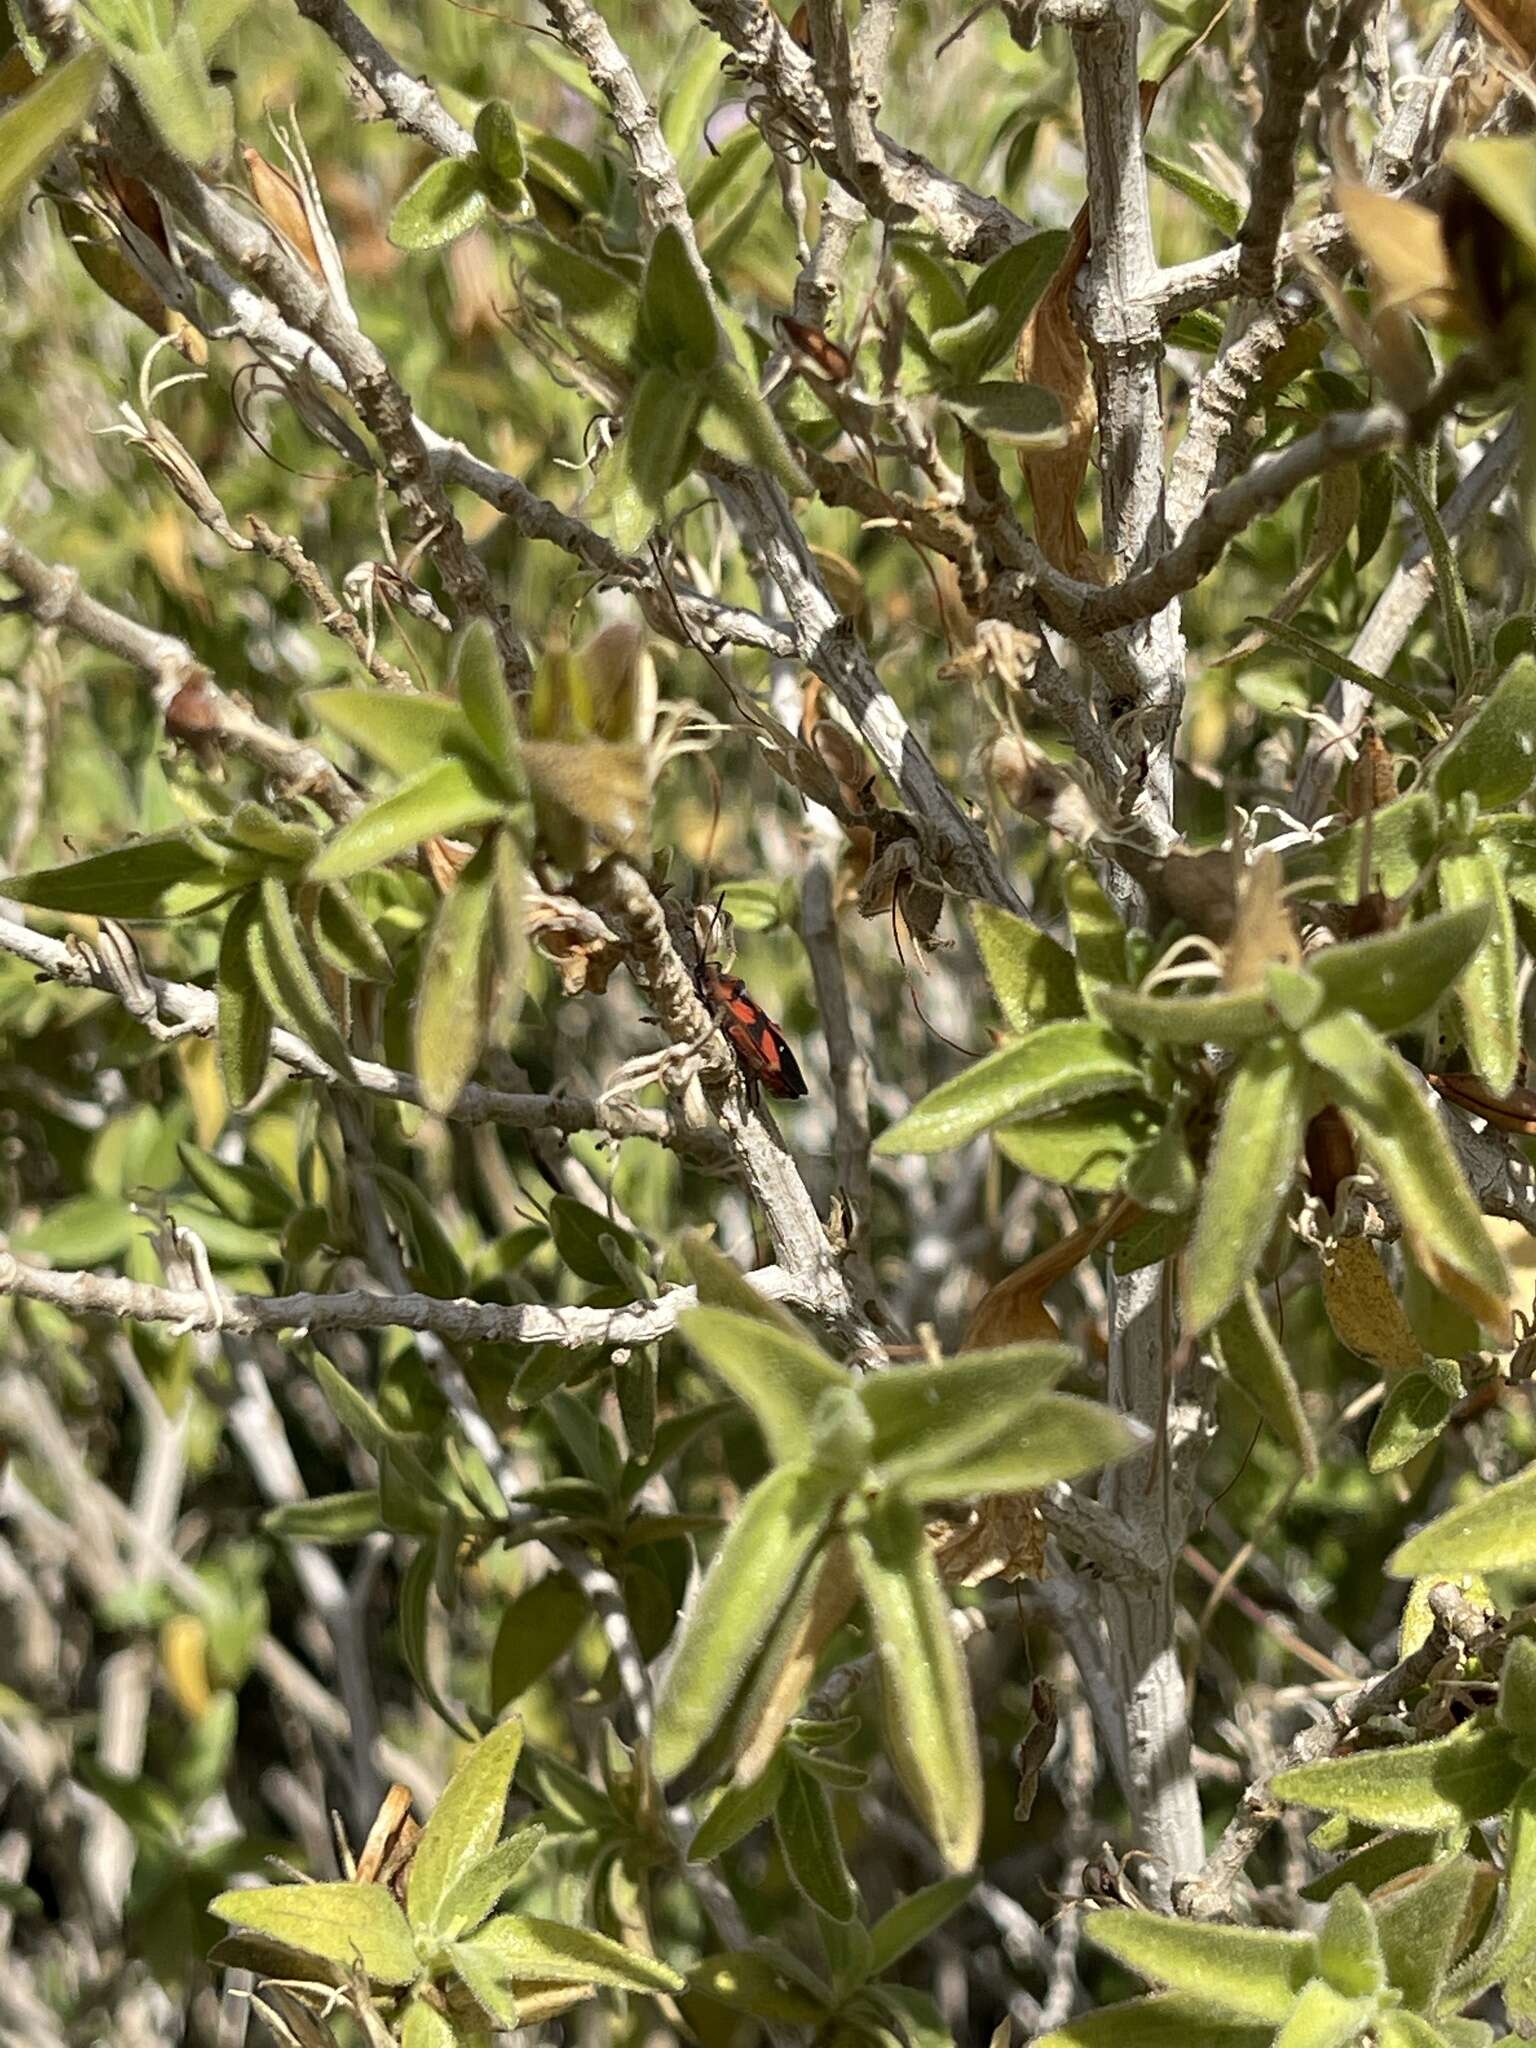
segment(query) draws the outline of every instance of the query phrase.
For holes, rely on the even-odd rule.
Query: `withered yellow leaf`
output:
[[[1341,179],[1336,182],[1336,199],[1353,241],[1372,274],[1374,310],[1379,314],[1396,308],[1411,311],[1433,323],[1442,324],[1456,316],[1455,281],[1436,213],[1416,202],[1379,192],[1358,183]]]

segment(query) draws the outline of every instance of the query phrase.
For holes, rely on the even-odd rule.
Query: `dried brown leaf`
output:
[[[1239,891],[1234,929],[1224,953],[1224,985],[1237,993],[1262,985],[1269,965],[1301,966],[1302,948],[1294,920],[1285,900],[1283,867],[1277,854],[1261,852],[1246,870]]]
[[[1077,516],[1078,498],[1087,473],[1093,436],[1097,425],[1097,406],[1089,358],[1071,311],[1072,291],[1089,249],[1090,231],[1086,205],[1078,216],[1063,261],[1021,330],[1015,354],[1015,378],[1041,387],[1057,398],[1068,438],[1059,449],[1020,452],[1020,460],[1034,511],[1035,539],[1049,562],[1064,572],[1088,581],[1108,582],[1111,565],[1090,548]]]
[[[948,1584],[971,1587],[998,1576],[1009,1582],[1046,1577],[1046,1529],[1036,1493],[987,1496],[975,1504],[961,1520],[936,1519],[925,1526],[941,1574]]]

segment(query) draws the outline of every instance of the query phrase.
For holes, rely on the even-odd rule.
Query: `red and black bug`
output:
[[[809,1090],[790,1047],[781,1030],[746,989],[743,979],[726,972],[721,960],[704,957],[694,972],[699,997],[710,1007],[731,1046],[751,1092],[761,1089],[776,1099],[789,1100],[804,1098]],[[703,950],[707,952],[723,909],[723,902],[717,909]]]

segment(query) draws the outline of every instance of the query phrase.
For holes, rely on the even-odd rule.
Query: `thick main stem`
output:
[[[1155,1859],[1145,1883],[1154,1894],[1165,1894],[1172,1882],[1200,1868],[1204,1854],[1201,1812],[1193,1769],[1185,1684],[1176,1649],[1174,1575],[1186,1532],[1188,1496],[1179,1482],[1168,1434],[1170,1324],[1163,1266],[1157,1265],[1127,1275],[1109,1274],[1111,1320],[1107,1393],[1113,1406],[1147,1424],[1155,1434],[1151,1450],[1106,1472],[1100,1491],[1101,1504],[1119,1513],[1137,1534],[1137,1553],[1148,1569],[1145,1579],[1105,1581],[1099,1594],[1107,1638],[1107,1663],[1124,1742],[1123,1782],[1138,1845]]]
[[[1100,1591],[1109,1691],[1099,1710],[1119,1724],[1104,1733],[1124,1783],[1137,1844],[1154,1858],[1145,1880],[1166,1904],[1174,1881],[1201,1866],[1203,1841],[1183,1683],[1176,1654],[1173,1573],[1183,1541],[1187,1507],[1171,1467],[1167,1428],[1171,1328],[1160,1267],[1121,1277],[1110,1268],[1109,1399],[1148,1429],[1150,1450],[1106,1474],[1100,1501],[1124,1516],[1151,1571],[1140,1581],[1105,1582]],[[1147,192],[1137,54],[1140,0],[1123,0],[1074,35],[1083,107],[1092,242],[1080,316],[1093,363],[1098,402],[1105,544],[1126,576],[1165,548],[1162,344],[1153,306],[1157,271]],[[1184,651],[1177,601],[1128,629],[1123,646],[1138,672],[1139,768],[1133,810],[1165,831],[1172,826],[1173,752],[1183,694]],[[1105,876],[1129,922],[1140,913],[1139,890],[1112,868]]]

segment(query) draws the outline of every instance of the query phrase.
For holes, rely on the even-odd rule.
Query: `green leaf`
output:
[[[1103,987],[1096,992],[1096,1003],[1106,1022],[1133,1038],[1156,1044],[1213,1045],[1234,1049],[1273,1034],[1277,1020],[1266,995],[1259,991],[1209,996],[1154,996],[1123,988]]]
[[[851,1378],[808,1338],[727,1309],[703,1307],[686,1312],[679,1320],[679,1331],[698,1356],[751,1410],[776,1461],[808,1458],[815,1448],[814,1419],[821,1399],[830,1391],[847,1390]]]
[[[1482,901],[1466,901],[1463,907],[1450,908],[1388,933],[1324,947],[1309,958],[1308,971],[1321,983],[1330,1004],[1354,1009],[1388,1037],[1406,1030],[1435,1006],[1472,960],[1489,928],[1489,907]]]
[[[455,1885],[501,1838],[507,1797],[522,1749],[522,1722],[513,1716],[476,1745],[456,1768],[421,1835],[410,1869],[406,1903],[411,1923],[427,1945],[444,1923],[442,1904]]]
[[[1378,2004],[1374,1998],[1347,1998],[1318,1978],[1305,1987],[1286,2022],[1275,2036],[1275,2048],[1344,2048],[1361,2037],[1362,2031],[1374,2018]]]
[[[976,1880],[968,1875],[953,1876],[913,1892],[884,1914],[870,1930],[871,1946],[870,1975],[880,1975],[935,1932],[963,1905],[975,1887]]]
[[[228,157],[233,141],[233,103],[229,91],[211,80],[197,33],[191,21],[181,20],[165,40],[148,49],[134,49],[112,38],[107,46],[115,68],[128,79],[147,119],[170,149],[194,166],[220,165]]]
[[[735,357],[727,357],[715,365],[710,375],[710,401],[701,419],[699,433],[706,446],[727,457],[760,466],[791,495],[805,495],[811,487],[769,406],[760,395],[754,378]]]
[[[657,234],[646,265],[639,316],[639,346],[646,362],[683,377],[711,370],[721,353],[722,338],[712,293],[698,273],[680,228],[668,221]]]
[[[909,1490],[930,1500],[973,1499],[997,1493],[1025,1492],[1111,1464],[1146,1445],[1139,1426],[1095,1402],[1064,1394],[1045,1395],[1027,1410],[1017,1431],[1000,1432],[952,1457],[929,1463],[907,1483]]]
[[[949,1602],[938,1576],[919,1511],[897,1495],[876,1503],[862,1526],[850,1532],[849,1543],[878,1643],[886,1746],[896,1775],[951,1871],[966,1870],[975,1862],[983,1818],[981,1768],[967,1670],[949,1624]]]
[[[637,381],[625,418],[624,453],[627,473],[653,524],[660,515],[668,493],[685,478],[694,455],[696,426],[708,399],[708,381],[701,376],[684,376],[671,369],[648,368]]]
[[[428,1650],[428,1615],[436,1565],[434,1541],[421,1543],[404,1575],[399,1596],[398,1621],[402,1653],[408,1670],[422,1696],[445,1723],[466,1741],[472,1739],[470,1732],[445,1701],[432,1674]],[[388,1478],[390,1459],[382,1460],[381,1478]],[[421,1920],[425,1907],[413,1908],[413,1919]]]
[[[375,1488],[317,1496],[272,1508],[261,1519],[261,1527],[269,1534],[283,1541],[344,1544],[355,1543],[382,1526],[379,1491]]]
[[[749,1783],[729,1785],[693,1836],[688,1853],[690,1863],[708,1863],[735,1846],[772,1813],[791,1770],[783,1750],[777,1751],[759,1776]]]
[[[1278,1773],[1271,1785],[1276,1796],[1286,1801],[1344,1815],[1371,1825],[1435,1831],[1462,1828],[1502,1810],[1524,1775],[1507,1733],[1491,1723],[1469,1721],[1446,1737],[1301,1765]]]
[[[663,1781],[674,1776],[694,1757],[718,1724],[827,1527],[837,1495],[837,1481],[815,1466],[787,1463],[763,1480],[741,1505],[683,1623],[682,1634],[659,1691],[653,1747],[654,1769]]]
[[[1397,475],[1419,517],[1434,566],[1434,584],[1443,622],[1451,669],[1459,695],[1464,697],[1474,686],[1476,667],[1466,597],[1454,544],[1445,530],[1432,494],[1438,452],[1432,447],[1420,448],[1414,460],[1400,460],[1395,463]]]
[[[0,896],[43,909],[136,921],[187,917],[247,888],[260,874],[260,864],[246,856],[217,866],[182,833],[171,833],[140,839],[62,867],[0,879]]]
[[[1250,1281],[1213,1331],[1213,1348],[1222,1366],[1286,1448],[1296,1456],[1306,1477],[1317,1473],[1317,1447],[1288,1360],[1264,1312],[1257,1288]]]
[[[1271,2026],[1231,2019],[1208,2004],[1179,1994],[1164,1994],[1118,2004],[1079,2016],[1064,2026],[1036,2038],[1030,2048],[1195,2048],[1273,2048],[1274,2030]]]
[[[250,889],[231,907],[221,938],[216,974],[219,1064],[226,1094],[233,1109],[243,1108],[256,1094],[266,1074],[274,1016],[251,967],[250,932],[260,916],[259,896]]]
[[[368,757],[402,778],[440,762],[449,742],[463,732],[466,723],[459,704],[449,696],[424,692],[412,693],[374,688],[343,687],[309,692],[304,699],[305,707],[322,723]]]
[[[317,897],[313,937],[318,951],[329,964],[352,979],[387,984],[392,980],[394,971],[388,952],[350,890],[341,882],[322,884]]]
[[[640,290],[618,269],[596,261],[547,236],[542,229],[513,226],[504,233],[528,280],[558,301],[564,326],[590,361],[610,375],[626,378],[634,367],[640,308]]]
[[[1514,1795],[1505,1822],[1505,1877],[1503,1910],[1487,1956],[1478,1974],[1490,1981],[1502,1978],[1509,2017],[1520,2024],[1536,2016],[1536,1776],[1527,1776]]]
[[[1445,161],[1459,178],[1512,230],[1528,251],[1536,251],[1536,206],[1532,198],[1533,158],[1531,139],[1524,135],[1512,137],[1479,137],[1454,140],[1445,150]]]
[[[414,1061],[425,1104],[434,1111],[447,1113],[473,1073],[485,1045],[489,1023],[493,973],[495,860],[493,843],[487,839],[460,874],[442,902],[423,959],[414,1014]]]
[[[1438,1438],[1464,1394],[1462,1379],[1454,1361],[1439,1359],[1430,1361],[1423,1370],[1413,1370],[1391,1379],[1386,1398],[1373,1426],[1367,1446],[1367,1467],[1375,1474],[1400,1469]]]
[[[564,1571],[551,1573],[522,1590],[504,1611],[491,1654],[491,1703],[494,1713],[520,1698],[572,1645],[591,1611],[586,1598],[574,1580]]]
[[[247,801],[239,804],[223,824],[222,833],[225,839],[258,855],[264,866],[276,863],[293,869],[304,866],[319,843],[319,834],[313,826],[284,821],[264,804]]]
[[[1465,1571],[1520,1570],[1536,1561],[1536,1466],[1535,1462],[1513,1478],[1449,1509],[1398,1547],[1389,1560],[1387,1569],[1397,1577],[1416,1577],[1442,1573],[1453,1577]]]
[[[787,1871],[796,1886],[817,1911],[836,1923],[851,1923],[857,1910],[857,1900],[838,1838],[829,1797],[822,1784],[806,1770],[791,1765],[773,1813],[775,1833]]]
[[[89,114],[108,68],[101,50],[85,49],[45,74],[0,114],[0,223],[7,222],[34,181],[62,143],[70,137]]]
[[[1525,795],[1536,775],[1536,756],[1532,736],[1536,731],[1536,656],[1526,653],[1515,660],[1432,760],[1431,773],[1434,789],[1446,804],[1467,791],[1474,795],[1483,811],[1509,808]]]
[[[464,2023],[451,2021],[435,2006],[414,1995],[407,2004],[400,2034],[400,2048],[483,2048],[484,2038],[464,2031]],[[313,2048],[322,2048],[318,2036]]]
[[[700,1231],[688,1230],[679,1237],[678,1247],[689,1275],[696,1288],[701,1306],[726,1309],[769,1325],[791,1337],[805,1341],[805,1333],[789,1311],[752,1288],[740,1270]]]
[[[459,706],[490,769],[504,782],[509,799],[515,799],[519,789],[519,732],[510,694],[490,621],[481,618],[471,621],[458,640],[453,661],[453,678]]]
[[[405,1985],[415,1980],[421,1968],[407,1920],[387,1886],[329,1881],[227,1891],[210,1901],[208,1910],[216,1917],[348,1968],[359,1961],[370,1978],[383,1985]]]
[[[1102,1096],[1038,1119],[1002,1126],[993,1133],[998,1150],[1019,1169],[1038,1178],[1090,1192],[1106,1192],[1121,1185],[1126,1167],[1157,1135],[1156,1113],[1143,1095],[1118,1094]]]
[[[1290,1041],[1274,1039],[1247,1049],[1228,1083],[1205,1174],[1203,1194],[1186,1263],[1185,1282],[1186,1310],[1192,1332],[1206,1329],[1230,1307],[1258,1266],[1289,1194],[1296,1171],[1304,1122],[1306,1071]]]
[[[1397,709],[1435,741],[1445,738],[1446,727],[1439,715],[1412,690],[1368,670],[1292,623],[1274,616],[1255,614],[1244,620],[1251,628],[1262,628],[1268,639],[1305,659],[1319,664],[1327,673],[1358,683],[1368,694]]]
[[[1439,808],[1435,798],[1423,789],[1411,791],[1347,828],[1285,858],[1287,881],[1306,884],[1304,894],[1318,900],[1353,904],[1361,899],[1361,858],[1369,841],[1365,891],[1377,888],[1394,897],[1409,891],[1439,847]]]
[[[334,834],[310,865],[311,880],[343,880],[396,857],[433,836],[455,833],[491,821],[506,809],[506,796],[489,769],[477,760],[456,756],[439,760],[409,777],[390,795],[374,803]]]
[[[534,1822],[501,1839],[461,1871],[444,1896],[435,1920],[438,1928],[451,1939],[461,1930],[477,1928],[493,1909],[539,1847],[547,1832],[542,1823]]]
[[[707,1957],[695,1966],[689,1978],[689,1989],[696,1994],[757,2018],[811,2026],[825,2016],[829,1998],[806,1985],[792,1957],[758,1950],[719,1954]]]
[[[387,230],[390,243],[405,252],[419,252],[445,246],[465,234],[483,218],[489,207],[479,165],[471,159],[439,159],[427,167],[400,198],[391,216]]]
[[[1077,1353],[1065,1344],[1034,1342],[988,1350],[969,1351],[942,1363],[901,1365],[866,1379],[860,1387],[860,1400],[875,1429],[870,1453],[888,1484],[895,1484],[997,1435],[1021,1429],[1030,1411],[1076,1361]]]
[[[1058,398],[1037,385],[1009,380],[967,382],[945,386],[942,395],[944,405],[978,436],[1018,448],[1037,451],[1062,448],[1068,437]]]
[[[1510,1642],[1500,1675],[1497,1715],[1500,1725],[1513,1734],[1521,1736],[1536,1735],[1536,1642],[1527,1636],[1517,1636]]]
[[[1206,219],[1229,241],[1235,240],[1242,223],[1243,209],[1233,198],[1190,169],[1149,150],[1146,156],[1147,168],[1161,180],[1190,201]]]
[[[1457,992],[1466,1048],[1474,1070],[1495,1093],[1506,1093],[1514,1084],[1521,1050],[1516,939],[1510,896],[1492,849],[1485,843],[1466,850],[1445,851],[1435,875],[1437,888],[1448,913],[1464,910],[1487,918],[1487,935],[1458,984]]]
[[[468,1947],[505,1983],[527,1980],[551,1983],[587,1983],[634,1991],[681,1991],[685,1981],[667,1965],[587,1929],[527,1915],[509,1914],[488,1921],[473,1938],[453,1944],[454,1961]]]
[[[491,99],[483,104],[476,116],[473,131],[477,156],[493,178],[508,186],[519,183],[524,175],[526,164],[514,109],[505,100]]]
[[[252,976],[273,1016],[319,1053],[337,1073],[351,1080],[355,1074],[351,1055],[315,973],[286,886],[271,875],[259,885],[259,914],[247,927],[246,940]]]
[[[878,1155],[927,1154],[952,1149],[1001,1121],[1046,1114],[1080,1101],[1138,1086],[1142,1070],[1120,1037],[1088,1020],[1044,1024],[1019,1042],[1000,1048],[934,1090],[877,1140]]]
[[[1492,1330],[1508,1330],[1510,1281],[1436,1115],[1430,1110],[1410,1069],[1356,1014],[1345,1011],[1311,1026],[1301,1039],[1306,1055],[1331,1075],[1337,1098],[1371,1165],[1381,1174],[1401,1217],[1413,1255],[1433,1283]]]
[[[1415,1881],[1397,1886],[1373,1904],[1376,1930],[1389,1983],[1399,1989],[1408,2007],[1429,2012],[1437,2005],[1445,1979],[1467,1938],[1476,1895],[1483,1881],[1480,1866],[1465,1855],[1441,1859]]]
[[[1003,1016],[1011,1031],[1021,1035],[1048,1021],[1080,1016],[1081,1006],[1073,958],[1061,944],[1023,918],[989,904],[978,902],[971,907],[971,924],[986,975]]]
[[[1043,231],[1009,247],[985,266],[970,285],[966,301],[968,317],[989,311],[993,316],[967,348],[950,353],[956,377],[977,379],[1012,350],[1022,327],[1062,262],[1070,237],[1064,230]]]
[[[1284,2021],[1316,1965],[1317,1945],[1310,1935],[1274,1930],[1215,1926],[1139,1912],[1107,1911],[1093,1915],[1084,1929],[1092,1943],[1153,1982],[1189,1996],[1232,2018],[1261,2020],[1277,2026]]]
[[[1072,935],[1075,966],[1083,1004],[1091,1016],[1104,1017],[1099,997],[1108,989],[1117,988],[1128,980],[1125,925],[1086,861],[1073,860],[1063,874],[1062,887]]]
[[[1384,1986],[1385,1972],[1374,1920],[1362,1894],[1353,1886],[1344,1886],[1335,1894],[1318,1935],[1318,1965],[1321,1975],[1339,1995],[1350,1998],[1376,1995]]]

